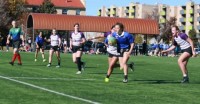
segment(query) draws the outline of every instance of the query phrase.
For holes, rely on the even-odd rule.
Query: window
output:
[[[62,12],[62,14],[67,14],[68,10],[67,9],[63,9]]]
[[[80,15],[81,10],[77,9],[76,11],[76,15]]]

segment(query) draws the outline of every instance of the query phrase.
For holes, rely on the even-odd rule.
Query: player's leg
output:
[[[109,82],[109,78],[112,73],[113,69],[115,65],[118,60],[118,58],[114,56],[111,58],[109,58],[109,63],[108,61],[109,65],[107,73],[105,80],[105,82]]]
[[[189,82],[188,73],[186,65],[187,65],[188,59],[192,56],[187,52],[183,52],[179,58],[178,60],[178,64],[181,70],[183,77],[183,82],[182,80],[183,83],[188,82]]]
[[[46,66],[49,67],[51,66],[51,64],[54,51],[54,49],[52,47],[49,51],[49,64]]]
[[[40,48],[41,55],[42,53],[43,62],[47,62],[46,61],[44,53],[44,48],[42,48],[44,47]]]
[[[131,56],[127,53],[129,52],[124,52],[123,55],[122,63],[121,64],[123,65],[124,73],[124,78],[123,82],[126,83],[128,82],[128,67],[127,63],[130,57]]]
[[[59,68],[60,66],[61,59],[60,58],[60,51],[58,50],[57,49],[56,54],[58,62],[58,65],[55,67]]]
[[[37,60],[39,48],[36,48],[35,55],[35,63]]]
[[[82,51],[77,51],[76,54],[76,59],[78,70],[77,75],[78,73],[81,74],[81,68],[82,70],[81,66],[83,63],[81,61]]]

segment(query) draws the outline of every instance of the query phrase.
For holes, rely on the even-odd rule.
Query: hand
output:
[[[68,47],[71,49],[72,49],[72,46]]]
[[[162,55],[164,53],[168,53],[165,51],[161,51]]]
[[[7,40],[6,44],[9,45],[10,44],[10,40]]]
[[[196,54],[193,50],[192,55],[193,53],[192,57],[196,57]]]
[[[25,46],[24,40],[22,43],[22,46]]]
[[[37,46],[36,44],[36,48],[39,48],[38,44]]]

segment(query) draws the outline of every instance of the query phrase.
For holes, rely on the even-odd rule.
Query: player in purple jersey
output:
[[[83,51],[83,46],[86,40],[84,35],[83,33],[79,31],[79,25],[77,22],[74,26],[74,30],[71,34],[70,41],[70,49],[71,49],[73,53],[72,56],[73,62],[77,64],[78,70],[76,74],[81,74],[85,67],[85,62],[82,62],[81,59]]]
[[[41,31],[37,37],[36,38],[36,42],[35,40],[36,46],[35,59],[35,63],[37,60],[39,50],[40,51],[42,55],[43,61],[44,63],[46,61],[44,53],[44,38],[42,37],[42,33]]]
[[[61,58],[60,60],[60,54],[61,40],[60,36],[56,33],[56,29],[53,29],[52,31],[52,35],[51,35],[49,40],[47,40],[51,43],[51,47],[49,51],[49,64],[46,66],[48,67],[52,66],[51,65],[53,54],[55,52],[57,57],[58,63],[59,64],[55,67],[58,68],[60,67],[60,62]]]
[[[10,29],[9,34],[7,38],[7,43],[5,44],[9,44],[10,43],[10,39],[12,39],[13,49],[13,55],[11,63],[10,61],[9,64],[14,65],[14,62],[17,57],[18,59],[18,65],[22,65],[21,58],[20,53],[19,55],[19,50],[21,42],[22,39],[22,46],[24,46],[24,39],[21,28],[17,27],[17,25],[16,21],[12,21],[12,26],[14,26]]]
[[[193,56],[194,58],[195,54],[193,42],[185,33],[181,33],[178,27],[179,26],[172,26],[171,30],[173,35],[173,45],[168,49],[164,51],[161,52],[164,53],[171,51],[171,50],[175,49],[176,46],[179,45],[183,53],[180,56],[178,60],[178,64],[182,72],[183,77],[183,81],[182,79],[181,83],[189,83],[189,78],[188,74],[187,65],[189,58]]]

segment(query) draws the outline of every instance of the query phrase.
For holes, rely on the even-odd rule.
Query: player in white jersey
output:
[[[51,65],[53,53],[55,52],[57,57],[58,63],[59,64],[55,67],[59,68],[60,66],[60,54],[61,40],[60,36],[57,34],[56,35],[56,31],[54,28],[52,31],[52,35],[50,37],[49,42],[51,43],[51,47],[49,51],[49,64],[46,66],[48,67],[52,66]]]
[[[84,70],[85,64],[85,62],[82,62],[81,59],[82,54],[84,46],[83,48],[83,46],[86,40],[85,41],[85,37],[83,33],[79,31],[79,25],[77,22],[74,26],[74,32],[71,33],[70,42],[70,49],[71,49],[73,53],[72,56],[73,62],[77,64],[78,70],[79,71],[75,74],[79,74],[83,73],[80,71]]]
[[[183,53],[181,55],[178,60],[178,64],[182,72],[183,76],[183,81],[182,79],[181,83],[189,83],[189,79],[188,74],[187,65],[188,61],[191,56],[195,56],[195,54],[193,42],[185,33],[181,33],[178,27],[176,26],[174,26],[171,28],[172,30],[174,40],[174,44],[168,49],[164,51],[161,52],[163,53],[168,52],[174,49],[176,49],[174,48],[178,45],[180,45],[181,49]]]

